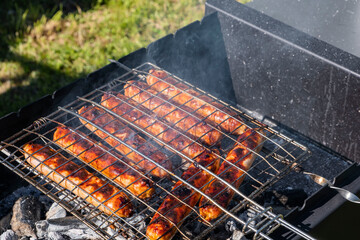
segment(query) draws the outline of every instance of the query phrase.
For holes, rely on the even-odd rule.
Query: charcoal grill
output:
[[[309,149],[304,145],[310,145],[314,155],[331,159],[316,159],[321,163],[313,163],[313,157],[302,164],[310,163],[310,167],[323,168],[322,164],[333,164],[326,177],[340,179],[340,184],[354,191],[358,191],[359,173],[356,162],[358,148],[347,139],[349,131],[338,131],[331,125],[333,139],[329,142],[326,138],[330,119],[322,119],[322,101],[310,101],[314,109],[309,110],[304,99],[315,99],[307,87],[308,79],[327,80],[326,72],[345,77],[355,90],[360,78],[354,63],[342,64],[340,60],[322,53],[321,49],[330,49],[334,55],[360,62],[357,58],[299,32],[233,1],[207,1],[206,6],[206,15],[202,21],[193,23],[177,31],[175,35],[169,35],[119,60],[120,65],[113,63],[66,87],[1,119],[2,142],[2,163],[62,205],[104,238],[116,238],[125,233],[134,238],[145,238],[144,230],[140,230],[142,221],[148,223],[162,200],[170,191],[172,182],[180,180],[180,174],[192,160],[157,139],[121,116],[116,115],[176,161],[181,156],[185,161],[177,165],[170,180],[155,180],[157,198],[147,202],[134,196],[125,188],[117,186],[130,196],[140,219],[122,219],[104,214],[42,175],[25,163],[20,148],[25,142],[33,140],[46,144],[113,184],[117,183],[98,172],[89,165],[78,161],[76,156],[52,142],[53,129],[59,122],[97,138],[79,123],[76,110],[85,105],[99,106],[99,97],[105,92],[122,90],[124,83],[130,80],[142,81],[151,67],[165,69],[179,81],[209,97],[214,101],[234,111],[245,120],[245,124],[251,128],[262,127],[266,133],[266,140],[252,167],[247,173],[247,179],[236,192],[236,196],[230,209],[223,209],[226,213],[215,222],[202,222],[200,235],[195,233],[198,239],[205,236],[230,217],[240,224],[245,232],[250,231],[256,237],[270,238],[274,236],[281,238],[311,237],[296,226],[304,230],[304,224],[314,226],[332,211],[317,213],[315,208],[322,204],[322,209],[332,202],[332,210],[343,202],[337,198],[329,189],[323,188],[313,194],[302,207],[295,208],[286,214],[286,219],[294,224],[289,224],[269,208],[257,203],[258,198],[265,191],[272,188],[288,174],[295,179],[291,170],[309,157]],[[178,237],[194,239],[191,225],[202,220],[195,206],[180,228]],[[227,141],[221,142],[225,152],[236,139],[233,135],[225,134]],[[255,211],[255,216],[245,219],[239,217],[240,212]],[[356,131],[356,120],[340,125],[341,129],[348,127]],[[357,108],[348,107],[344,110],[347,117],[356,114]],[[322,123],[321,127],[313,129],[302,123],[309,122]],[[288,109],[289,96],[286,91],[292,92],[294,106]],[[342,104],[342,99],[331,99],[332,103]],[[357,100],[346,100],[355,107]],[[264,126],[252,115],[271,126]],[[257,226],[252,224],[254,219],[261,220]],[[150,174],[138,172],[150,180]],[[292,37],[296,34],[296,39],[304,40],[307,46]],[[147,156],[142,157],[161,167]],[[357,96],[350,93],[347,97],[351,98]],[[272,79],[275,71],[278,79]],[[129,164],[129,169],[138,170]],[[305,86],[297,84],[299,79]],[[312,210],[314,216],[307,217]],[[349,144],[340,145],[344,141]],[[280,132],[286,132],[289,137]],[[327,97],[320,95],[320,99]],[[290,80],[285,79],[291,75]]]
[[[130,80],[143,81],[150,69],[160,69],[151,63],[145,63],[133,70],[129,69],[127,73],[105,85],[74,101],[51,114],[37,120],[29,127],[2,142],[5,147],[2,152],[8,153],[8,157],[1,162],[14,171],[55,200],[61,204],[105,238],[113,238],[130,230],[134,231],[132,237],[138,239],[145,238],[144,232],[133,226],[141,222],[130,223],[128,219],[116,219],[115,215],[110,217],[102,216],[98,210],[91,207],[87,203],[48,178],[37,172],[33,167],[29,167],[22,155],[21,145],[29,141],[42,143],[64,155],[69,155],[74,162],[79,156],[72,153],[66,148],[61,147],[51,138],[58,124],[72,127],[73,129],[90,134],[79,121],[79,118],[91,124],[91,122],[76,112],[82,107],[89,104],[101,108],[119,118],[130,126],[148,137],[150,141],[159,142],[163,148],[172,150],[175,154],[168,154],[171,159],[175,155],[181,156],[185,161],[178,166],[171,172],[114,135],[106,131],[102,125],[96,127],[114,138],[157,166],[170,173],[173,181],[181,180],[189,187],[200,193],[201,191],[182,179],[177,173],[188,164],[196,162],[171,146],[157,138],[127,119],[123,115],[119,115],[101,105],[99,101],[104,93],[115,92],[123,92],[122,86]],[[282,220],[282,216],[272,212],[270,208],[265,208],[254,201],[256,197],[286,174],[292,165],[305,159],[309,153],[307,148],[272,129],[261,124],[257,120],[226,104],[199,89],[196,90],[211,98],[214,104],[221,104],[226,109],[234,111],[244,120],[244,124],[253,129],[261,128],[263,132],[257,132],[265,137],[263,144],[267,152],[258,155],[258,160],[246,174],[252,180],[242,186],[249,193],[245,194],[223,180],[229,187],[233,189],[241,200],[230,210],[225,209],[210,198],[208,199],[222,209],[226,214],[214,223],[210,223],[201,217],[194,207],[189,221],[184,223],[185,227],[195,221],[205,221],[203,233],[199,237],[204,236],[228,217],[232,217],[244,226],[244,231],[253,231],[257,236],[269,239],[268,235],[280,225],[290,228],[296,233],[306,237],[306,234]],[[148,223],[167,194],[173,195],[169,189],[169,179],[161,179],[154,182],[158,191],[149,202],[142,200],[135,196],[126,188],[122,188],[127,194],[134,197],[133,201],[141,220]],[[242,209],[249,206],[257,213],[254,217],[244,221],[235,214]],[[223,132],[222,149],[229,149],[229,141],[238,143],[235,137]],[[112,236],[107,231],[110,225],[115,225],[120,231]],[[143,173],[132,166],[128,165],[131,169],[140,173],[142,177],[152,180],[148,173]],[[204,167],[198,164],[198,167],[212,175],[217,179],[222,179]],[[187,85],[189,89],[196,89],[177,77],[173,76],[177,80]],[[134,106],[145,115],[150,114],[138,106]],[[249,224],[256,219],[262,220],[255,226]],[[188,239],[192,238],[179,229],[180,234]],[[118,185],[113,179],[106,177],[112,184]],[[101,176],[102,172],[93,168],[96,174]],[[288,160],[285,164],[280,161],[281,157]],[[59,192],[65,196],[59,199]],[[167,127],[176,130],[168,123]],[[109,154],[115,156],[110,149]],[[87,165],[82,163],[84,169]],[[220,159],[225,160],[220,154]],[[87,167],[92,167],[91,162]]]

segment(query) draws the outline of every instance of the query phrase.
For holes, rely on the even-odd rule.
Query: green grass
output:
[[[167,34],[171,33],[193,21],[201,19],[204,9],[204,0],[184,0],[178,1],[160,0],[156,1],[138,0],[76,1],[78,5],[69,0],[57,1],[34,0],[29,3],[21,0],[17,1],[5,1],[0,8],[1,19],[0,28],[1,41],[0,48],[0,117],[25,105],[107,64],[109,58],[117,59],[156,40]]]
[[[81,77],[107,64],[109,58],[117,59],[158,39],[202,17],[204,12],[204,0],[76,0],[34,0],[30,1],[20,0],[0,1],[0,117],[21,107]],[[250,0],[238,0],[244,3]]]

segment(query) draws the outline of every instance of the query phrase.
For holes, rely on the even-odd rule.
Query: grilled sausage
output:
[[[137,105],[135,102],[121,94],[117,94],[116,97],[107,93],[103,95],[101,104],[105,107],[120,115],[140,127],[144,129],[155,136],[184,154],[191,158],[195,158],[201,154],[206,150],[202,145],[184,136],[180,135],[176,130],[170,129],[162,122],[158,120],[154,117],[146,115],[139,110],[133,107]]]
[[[39,144],[32,143],[28,143],[23,147],[25,157],[27,162],[38,171],[60,185],[99,209],[100,210],[109,215],[114,214],[119,217],[130,217],[133,212],[133,207],[127,195],[105,181],[95,176],[83,168],[72,162],[66,159],[60,154],[49,148]]]
[[[217,175],[230,184],[231,184],[238,189],[245,176],[244,171],[249,170],[257,154],[251,152],[250,149],[256,152],[260,151],[263,139],[262,136],[251,129],[247,129],[243,134],[238,137],[238,141],[242,144],[235,143],[234,147],[228,152],[226,159],[229,162],[224,161],[221,165]],[[230,202],[234,194],[234,191],[227,187],[225,183],[215,179],[204,192],[204,193],[210,197],[223,207],[226,208]],[[200,208],[199,210],[202,217],[208,221],[216,219],[222,212],[220,208],[208,202],[207,198],[202,197],[199,204]],[[233,163],[241,169],[231,166],[228,162]]]
[[[168,75],[165,71],[152,69],[146,79],[147,83],[154,89],[160,92],[169,99],[181,105],[184,105],[192,109],[197,114],[206,118],[210,122],[214,123],[215,126],[220,126],[221,129],[227,132],[234,134],[241,135],[247,128],[241,120],[230,116],[235,116],[237,113],[231,112],[219,104],[215,102],[209,97],[201,94],[193,89],[189,89],[186,85],[181,83],[170,77]]]
[[[200,120],[195,117],[190,115],[181,109],[175,106],[168,103],[159,97],[161,94],[157,97],[157,92],[149,88],[149,85],[143,82],[137,81],[129,81],[124,87],[124,95],[134,100],[155,113],[166,120],[171,123],[176,127],[186,132],[199,139],[204,143],[210,146],[215,145],[220,139],[222,135],[219,131],[205,122]],[[187,110],[187,106],[182,106],[183,109]],[[193,112],[190,108],[187,112]]]
[[[149,172],[153,175],[162,178],[168,176],[168,173],[140,155],[108,134],[98,129],[97,126],[102,128],[117,138],[126,143],[146,156],[147,156],[165,168],[171,171],[172,169],[172,164],[166,155],[149,143],[143,138],[128,127],[124,126],[121,122],[105,111],[97,107],[88,106],[84,106],[77,112],[92,123],[90,124],[80,118],[80,120],[87,128],[109,144],[125,156],[125,159],[130,159],[129,164],[139,167]]]
[[[183,219],[191,212],[191,208],[197,203],[201,195],[181,182],[179,180],[174,186],[171,192],[174,196],[168,195],[158,209],[147,228],[146,234],[149,239],[153,240],[157,239],[166,240],[171,239],[176,232],[174,224],[179,228]],[[195,187],[202,190],[213,177],[205,171],[202,171],[192,163],[189,168],[182,174],[182,178]],[[219,167],[219,158],[215,158],[211,155],[202,155],[196,159],[197,162],[211,171],[216,172]],[[179,199],[189,205],[188,206],[176,199]],[[163,218],[160,214],[164,216]]]
[[[142,177],[136,172],[130,169],[124,164],[116,158],[99,147],[89,138],[67,127],[58,126],[53,137],[54,142],[60,146],[70,151],[86,163],[88,163],[101,173],[110,178],[123,187],[128,189],[132,193],[142,199],[150,198],[154,191],[151,181]]]
[[[104,94],[102,98],[101,104],[116,113],[156,136],[179,151],[180,151],[200,164],[207,167],[210,170],[216,172],[219,166],[219,158],[212,152],[192,140],[180,135],[174,130],[167,128],[165,124],[148,115],[144,114],[139,110],[134,108],[135,102],[121,94],[117,94],[116,97],[109,94]],[[147,236],[151,239],[157,239],[162,235],[161,239],[170,239],[176,231],[176,229],[171,222],[177,225],[181,224],[181,220],[187,216],[190,211],[189,207],[181,203],[174,197],[169,195],[165,199],[158,211],[166,216],[170,221],[163,218],[158,214],[154,216],[151,223],[147,229]],[[183,174],[182,177],[185,180],[189,179],[189,183],[199,189],[203,189],[212,177],[204,171],[200,171],[197,167],[192,164]],[[181,200],[187,198],[186,203],[192,207],[199,199],[201,195],[186,187],[180,180],[175,185],[173,189],[173,194]],[[193,179],[189,177],[194,176]]]

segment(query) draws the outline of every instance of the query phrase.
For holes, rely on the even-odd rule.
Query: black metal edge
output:
[[[350,164],[356,163],[355,161],[344,156],[332,149],[319,142],[300,132],[295,129],[281,123],[282,122],[277,121],[274,119],[269,118],[265,116],[263,119],[258,119],[262,122],[268,125],[272,126],[276,126],[281,129],[288,131],[288,132],[297,136],[300,137],[302,142],[310,143],[332,155],[336,156],[342,160],[349,163]],[[240,108],[246,112],[250,115],[251,115],[247,109],[243,108]]]
[[[318,58],[331,64],[349,71],[358,76],[360,76],[360,58],[355,56],[323,41],[313,37],[290,26],[282,22],[264,14],[252,8],[233,0],[207,0],[205,4],[206,7],[205,12],[205,16],[214,12],[220,12],[235,18],[243,23],[259,30],[292,46],[300,49]]]
[[[21,130],[25,126],[30,124],[40,116],[47,112],[47,108],[40,108],[37,106],[52,106],[53,100],[51,95],[45,95],[39,99],[21,108],[16,112],[10,113],[0,118],[0,124],[1,140],[3,140],[15,133]]]
[[[324,186],[308,198],[305,201],[302,207],[295,208],[285,216],[285,220],[306,232],[309,232],[347,201],[336,191],[326,186]],[[354,193],[360,192],[360,165],[354,162],[353,164],[340,173],[335,179],[335,186],[344,188]],[[299,239],[300,237],[292,232],[282,227],[273,232],[270,236],[276,239]]]

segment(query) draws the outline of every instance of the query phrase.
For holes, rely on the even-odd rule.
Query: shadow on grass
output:
[[[106,2],[106,0],[73,0],[34,0],[30,1],[18,0],[12,0],[10,1],[6,0],[4,1],[0,1],[0,59],[6,58],[9,47],[12,43],[23,36],[27,29],[44,16],[47,18],[51,18],[57,11],[62,10],[64,15],[76,11],[86,11],[102,3]]]
[[[15,111],[47,94],[49,94],[65,85],[70,83],[79,78],[85,76],[85,73],[74,76],[70,76],[47,65],[35,61],[26,57],[9,53],[9,57],[21,65],[26,70],[24,74],[16,77],[18,79],[13,79],[11,80],[21,82],[21,79],[27,79],[28,82],[24,83],[20,83],[21,85],[11,88],[0,95],[0,117],[10,112]],[[36,73],[35,76],[28,76],[30,75]]]
[[[80,0],[76,1],[68,0],[57,0],[53,1],[45,0],[34,0],[30,1],[18,0],[11,1],[0,1],[0,61],[11,61],[19,64],[24,69],[24,73],[12,78],[0,79],[0,86],[6,82],[15,86],[0,95],[0,117],[10,112],[15,111],[21,107],[37,99],[46,94],[50,93],[64,85],[73,81],[81,76],[81,74],[77,76],[69,76],[44,64],[37,62],[23,56],[17,55],[9,51],[10,47],[23,38],[26,33],[27,29],[44,16],[49,20],[53,15],[60,10],[63,12],[63,16],[72,12],[88,11],[95,6],[106,2],[106,0]],[[2,86],[4,89],[8,86]],[[35,76],[30,76],[31,73]]]

